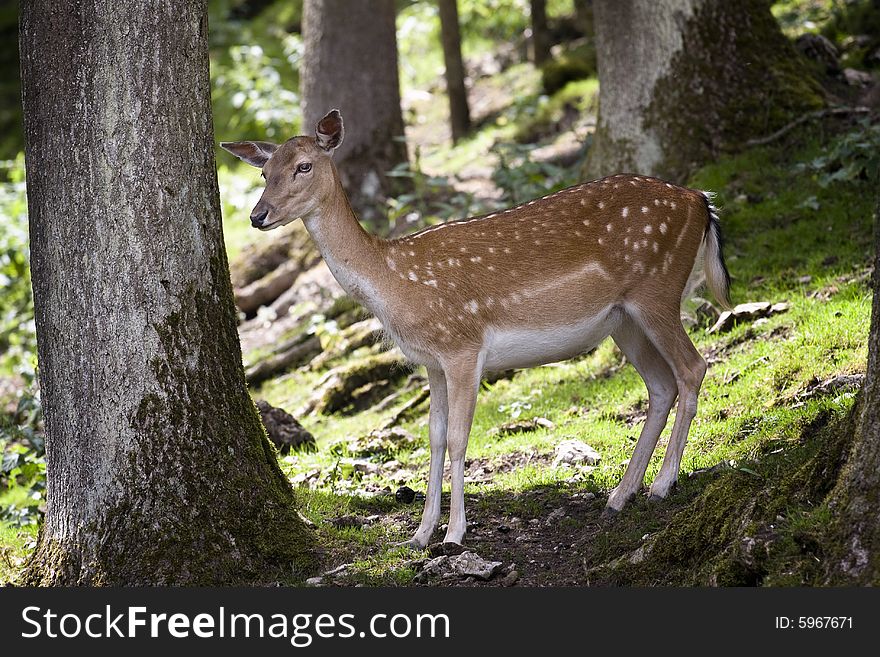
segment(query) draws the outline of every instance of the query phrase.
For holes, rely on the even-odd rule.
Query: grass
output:
[[[13,580],[33,548],[37,537],[37,528],[33,525],[17,527],[4,523],[0,523],[0,585]]]

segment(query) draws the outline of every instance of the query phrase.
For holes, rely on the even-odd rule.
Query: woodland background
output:
[[[753,303],[721,321],[713,300],[690,297],[681,311],[692,337],[710,365],[677,491],[660,505],[639,499],[611,524],[598,519],[606,495],[621,477],[646,411],[646,393],[636,374],[610,342],[574,361],[494,377],[483,384],[468,455],[469,548],[493,568],[487,574],[457,573],[441,553],[415,554],[393,546],[417,526],[427,474],[427,397],[424,373],[407,368],[401,354],[379,340],[377,323],[341,292],[299,224],[266,234],[252,230],[246,217],[261,192],[260,174],[221,151],[216,155],[223,223],[246,379],[277,449],[280,469],[295,488],[295,508],[310,539],[272,571],[193,576],[197,582],[435,585],[806,585],[877,582],[877,555],[840,526],[853,495],[841,493],[852,446],[867,435],[859,391],[867,388],[873,261],[873,225],[880,165],[880,4],[870,0],[793,0],[741,3],[739,18],[756,31],[769,5],[780,40],[762,35],[767,67],[751,67],[757,81],[696,69],[692,79],[719,80],[698,93],[724,99],[715,116],[678,110],[673,100],[659,99],[659,122],[693,148],[645,169],[638,143],[628,151],[617,137],[610,101],[600,119],[600,59],[606,91],[640,81],[612,43],[625,43],[627,24],[594,12],[593,1],[478,0],[353,3],[345,18],[321,3],[286,0],[209,0],[210,83],[215,142],[254,138],[275,141],[311,131],[316,118],[338,105],[346,119],[346,147],[339,168],[361,218],[374,232],[396,236],[437,222],[507,207],[600,174],[631,168],[718,193],[735,303]],[[54,582],[40,574],[38,534],[46,512],[46,450],[32,294],[18,49],[18,2],[0,7],[0,409],[0,581]],[[359,25],[353,49],[376,61],[320,75],[347,56],[335,31],[349,35]],[[737,107],[725,94],[733,79],[752,88],[762,104]],[[140,581],[108,567],[100,578],[70,575],[78,583]],[[173,565],[155,570],[158,583],[187,581]],[[450,6],[456,10],[461,46],[450,33]],[[666,431],[648,473],[649,481],[659,467]],[[859,488],[876,502],[876,480]],[[705,60],[725,56],[722,43]]]

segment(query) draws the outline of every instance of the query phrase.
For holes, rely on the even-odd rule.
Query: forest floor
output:
[[[756,314],[709,333],[719,314],[711,299],[688,298],[681,312],[690,335],[709,365],[677,486],[668,499],[652,504],[642,494],[611,521],[600,518],[609,491],[620,481],[646,415],[647,397],[643,383],[610,340],[575,360],[500,375],[482,384],[466,461],[467,556],[441,544],[419,552],[394,545],[411,537],[420,519],[429,456],[425,373],[408,367],[399,353],[376,339],[374,321],[344,297],[297,224],[267,234],[249,230],[245,217],[261,186],[257,171],[220,169],[225,234],[238,298],[271,277],[289,276],[289,289],[244,320],[239,330],[253,397],[290,412],[316,440],[316,449],[286,453],[279,460],[296,487],[299,508],[320,538],[322,571],[293,576],[284,584],[337,585],[533,586],[633,584],[720,585],[797,585],[821,583],[826,495],[845,457],[849,435],[846,420],[864,376],[871,302],[872,215],[876,191],[869,175],[880,148],[880,130],[875,115],[820,117],[763,146],[724,155],[692,174],[689,186],[718,193],[734,303],[767,302]],[[439,91],[407,99],[408,133],[415,197],[389,206],[392,215],[415,218],[411,226],[510,205],[576,182],[595,120],[597,85],[595,78],[572,82],[549,98],[540,92],[540,74],[527,64],[513,64],[476,79],[470,95],[477,129],[454,148],[438,125],[446,125],[445,103]],[[12,580],[33,546],[36,524],[0,522],[0,583]],[[0,495],[0,508],[30,508],[33,490],[14,486]],[[574,440],[590,446],[595,457],[567,463],[560,451]],[[674,413],[648,469],[646,485],[659,469]],[[259,379],[253,372],[287,360]],[[279,275],[284,262],[297,266]],[[448,482],[442,508],[448,510]]]

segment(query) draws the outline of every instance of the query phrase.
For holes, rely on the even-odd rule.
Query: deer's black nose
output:
[[[255,210],[250,216],[250,220],[253,227],[259,228],[263,226],[265,220],[268,214],[268,210],[264,210],[260,211]]]

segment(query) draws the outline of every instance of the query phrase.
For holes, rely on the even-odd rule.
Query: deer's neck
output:
[[[331,272],[346,292],[375,313],[379,312],[380,298],[378,292],[382,276],[382,260],[380,252],[380,240],[366,231],[359,223],[337,178],[335,182],[336,189],[332,196],[303,220],[305,225]]]

